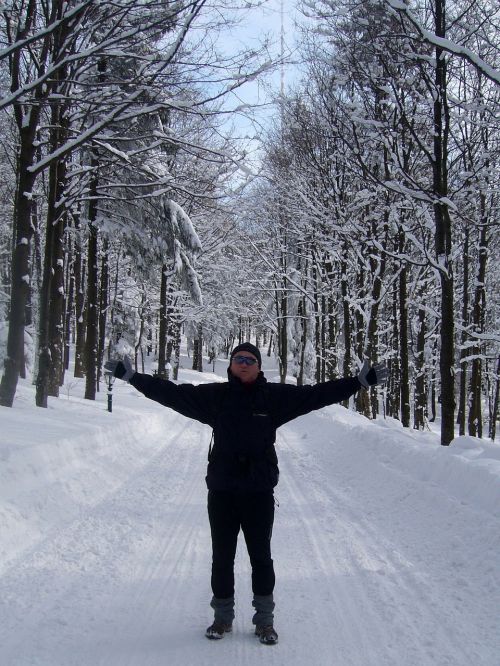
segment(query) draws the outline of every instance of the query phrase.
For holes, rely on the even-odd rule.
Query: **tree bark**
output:
[[[337,329],[338,325],[337,316],[335,305],[335,300],[330,296],[328,299],[328,342],[326,370],[326,379],[332,380],[338,377],[338,361],[337,338]]]
[[[405,260],[402,260],[400,269],[399,280],[399,313],[400,349],[401,379],[400,383],[401,393],[401,420],[403,427],[410,427],[411,414],[410,403],[409,368],[409,352],[408,323],[407,268]],[[405,243],[404,232],[400,228],[399,235],[399,252],[401,256],[405,250]]]
[[[192,369],[201,372],[203,371],[203,358],[202,354],[203,350],[203,343],[202,324],[197,324],[196,338],[194,339],[193,356],[193,360]]]
[[[301,340],[299,356],[299,364],[297,376],[297,385],[301,387],[304,383],[304,377],[305,353],[307,341],[307,325],[306,310],[305,297],[300,299],[298,306],[298,315],[301,327]]]
[[[37,149],[35,142],[42,107],[51,86],[38,84],[30,96],[30,104],[25,105],[19,100],[13,104],[14,116],[19,135],[19,145],[16,167],[17,182],[14,206],[9,319],[6,354],[4,360],[4,371],[0,384],[0,405],[10,407],[13,403],[20,373],[24,373],[24,336],[30,293],[30,248],[33,232],[31,216],[32,208],[32,193],[36,177],[31,168],[34,162]],[[12,43],[21,43],[29,35],[37,15],[35,0],[29,0],[20,13],[17,23],[9,37]],[[10,91],[15,93],[24,87],[24,58],[29,57],[24,48],[14,49],[9,58],[10,82]],[[37,57],[37,73],[43,73],[45,69],[50,38],[43,41]]]
[[[484,321],[486,305],[486,297],[485,286],[488,251],[488,241],[487,228],[485,223],[485,197],[481,194],[482,224],[479,234],[479,254],[478,271],[474,296],[473,313],[473,333],[480,334],[484,332]],[[477,341],[470,351],[473,355],[469,394],[470,398],[468,425],[468,433],[472,436],[482,437],[483,427],[481,398],[482,392],[482,373],[481,346]]]
[[[343,326],[344,351],[343,368],[343,376],[346,377],[350,375],[352,369],[351,366],[352,362],[351,339],[351,326],[349,306],[348,293],[347,263],[343,259],[340,269],[341,273],[340,284],[342,300]],[[349,401],[347,400],[341,403],[346,407],[348,407]]]
[[[497,360],[496,377],[494,395],[492,402],[492,407],[490,415],[489,430],[489,436],[492,441],[496,440],[495,439],[497,422],[499,413],[500,383],[500,355]]]
[[[466,330],[468,325],[469,315],[469,238],[469,229],[467,225],[465,229],[463,260],[463,286],[462,309],[462,328],[461,341],[462,347],[460,351],[460,378],[459,401],[457,419],[457,423],[459,427],[459,435],[465,435],[466,412],[467,398],[467,363],[468,351],[465,344],[468,338]]]
[[[71,243],[68,254],[67,274],[66,281],[68,292],[66,302],[64,322],[64,365],[65,371],[69,369],[72,330],[74,330],[73,315],[74,309],[75,287],[74,264],[74,245]]]
[[[98,229],[96,225],[97,213],[97,171],[92,174],[89,191],[88,238],[87,271],[87,308],[85,354],[85,376],[86,380],[85,399],[95,400],[97,384],[98,338],[99,301],[98,286]],[[93,157],[90,164],[97,169],[97,159]]]
[[[64,191],[66,176],[65,160],[53,160],[49,167],[49,191],[47,211],[45,248],[43,278],[40,299],[38,341],[39,349],[39,362],[37,379],[36,406],[47,407],[47,395],[58,397],[63,371],[64,354],[63,349],[64,340],[63,329],[65,301],[64,276],[64,237],[67,218],[64,207],[60,203]],[[51,117],[51,135],[50,140],[51,152],[56,151],[66,139],[64,112],[57,100],[52,106]]]
[[[181,323],[176,321],[175,326],[175,333],[173,351],[174,355],[173,374],[173,379],[176,380],[178,379],[179,364],[180,358],[181,332]]]
[[[437,343],[437,337],[434,344],[432,357],[431,376],[430,380],[431,390],[430,403],[431,411],[431,415],[430,422],[435,422],[437,415],[436,401],[437,397],[436,385],[437,375],[438,358]]]
[[[395,284],[393,291],[392,311],[393,335],[392,334],[394,348],[392,349],[393,354],[390,363],[390,377],[389,388],[387,394],[387,414],[397,419],[400,419],[401,409],[401,373],[400,369],[401,353],[400,344],[401,340],[401,336],[399,328],[398,305],[398,288]]]
[[[315,259],[313,255],[312,266],[313,300],[313,307],[315,327],[314,329],[315,335],[314,339],[315,341],[315,355],[316,359],[315,374],[315,379],[316,383],[320,383],[322,380],[321,365],[322,354],[321,341],[321,318],[318,293],[318,273]]]
[[[101,371],[104,359],[106,331],[106,327],[109,302],[109,243],[106,237],[102,244],[102,255],[100,281],[100,300],[98,326],[98,351],[97,374],[97,390],[99,390],[99,383],[101,375]]]
[[[417,342],[415,358],[415,400],[414,423],[414,428],[420,430],[425,428],[425,421],[427,414],[427,395],[425,377],[425,347],[426,325],[426,314],[423,308],[419,306],[418,313],[418,319]]]
[[[86,324],[85,289],[86,277],[86,265],[82,248],[82,241],[80,223],[80,214],[75,215],[75,227],[76,231],[75,248],[74,273],[75,285],[75,325],[76,331],[74,376],[82,379],[85,375],[85,346]]]
[[[24,338],[26,311],[30,289],[29,279],[30,271],[30,246],[33,233],[31,222],[31,195],[36,177],[28,169],[33,163],[35,152],[34,143],[38,116],[33,108],[29,124],[19,128],[20,144],[17,165],[18,181],[16,191],[14,219],[14,241],[13,246],[9,317],[9,327],[6,354],[4,361],[4,372],[0,385],[0,405],[11,407],[15,396],[19,375],[24,364]]]
[[[385,254],[373,248],[370,253],[370,267],[373,278],[371,293],[371,300],[370,315],[368,325],[367,347],[366,352],[367,356],[372,363],[377,362],[379,353],[378,346],[378,318],[383,279],[385,273],[386,263]],[[389,220],[389,213],[387,207],[384,213],[384,218],[382,240],[382,248],[385,249],[387,245],[387,241]],[[378,411],[378,401],[375,387],[371,392],[371,402],[372,418],[376,419]],[[378,240],[379,233],[376,221],[373,221],[371,227],[371,237]]]
[[[454,438],[455,412],[455,388],[454,365],[455,344],[454,335],[455,326],[454,317],[454,288],[453,269],[451,257],[452,237],[452,228],[448,205],[444,200],[448,195],[448,153],[449,113],[447,101],[447,77],[445,51],[438,45],[435,49],[436,66],[435,72],[434,133],[433,188],[434,195],[435,247],[436,257],[439,269],[441,292],[440,369],[441,409],[441,445],[449,445]],[[445,0],[436,0],[435,9],[435,30],[437,37],[446,38]]]
[[[280,383],[285,383],[287,372],[288,342],[287,331],[287,313],[288,303],[286,291],[286,284],[278,285],[278,282],[275,286],[275,301],[277,328],[276,336],[278,361],[280,378]],[[283,260],[280,261],[283,267]]]
[[[142,345],[144,333],[145,325],[145,310],[146,298],[144,292],[141,297],[141,303],[138,310],[138,314],[140,323],[138,339],[136,344],[134,348],[135,364],[135,368],[138,368],[138,358],[140,352],[141,358],[141,372],[144,373],[144,362],[143,345]]]
[[[163,264],[161,271],[160,296],[159,327],[158,354],[158,376],[164,378],[166,370],[166,352],[167,324],[167,273],[168,273],[166,264]]]
[[[365,351],[364,347],[365,341],[365,327],[366,323],[364,315],[360,308],[357,308],[355,313],[356,329],[356,351],[358,358],[362,361],[365,355]],[[356,410],[368,418],[371,416],[370,392],[367,390],[362,390],[357,392],[355,399]],[[364,266],[359,262],[356,282],[358,297],[361,300],[366,297],[366,291],[364,283]]]

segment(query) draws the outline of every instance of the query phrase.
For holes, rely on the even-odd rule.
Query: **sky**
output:
[[[280,90],[282,72],[284,81],[285,90],[298,78],[297,68],[289,62],[283,68],[277,67],[272,74],[250,82],[244,85],[228,100],[228,104],[253,104],[262,105],[261,109],[255,110],[256,124],[242,114],[233,115],[232,120],[239,134],[250,136],[260,135],[259,126],[267,127],[272,119],[276,117],[276,106],[273,101]],[[281,5],[280,0],[266,0],[261,7],[253,9],[247,13],[238,29],[232,29],[230,34],[224,36],[225,47],[228,51],[241,49],[242,45],[254,47],[265,38],[269,37],[271,41],[271,55],[273,59],[278,59],[281,51]],[[291,53],[296,46],[294,22],[297,16],[296,4],[294,0],[283,0],[283,13],[284,43],[285,53]]]

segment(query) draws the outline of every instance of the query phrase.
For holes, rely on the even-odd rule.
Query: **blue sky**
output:
[[[249,11],[237,29],[231,29],[230,33],[224,37],[224,50],[228,51],[240,49],[242,45],[255,47],[264,37],[269,36],[273,42],[272,55],[278,58],[280,51],[281,19],[280,0],[268,0],[260,7]],[[279,91],[280,85],[280,73],[279,69],[272,74],[262,79],[250,82],[239,88],[233,102],[247,104],[268,104],[256,113],[258,121],[264,125],[268,124],[271,118],[276,116],[276,107],[269,103]],[[294,28],[294,18],[296,13],[294,0],[283,0],[285,36],[285,48],[292,49],[295,43]],[[232,118],[240,133],[254,135],[255,129],[250,121],[243,117],[239,116]],[[292,66],[285,66],[285,88],[291,82],[296,74]]]

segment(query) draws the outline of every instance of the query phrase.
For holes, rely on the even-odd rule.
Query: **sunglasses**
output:
[[[250,357],[237,355],[232,358],[232,360],[236,362],[239,365],[246,364],[247,366],[251,366],[259,362],[255,359]]]

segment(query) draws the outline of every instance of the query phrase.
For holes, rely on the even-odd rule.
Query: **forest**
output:
[[[443,446],[462,434],[495,439],[500,397],[500,307],[499,166],[500,36],[496,3],[492,0],[345,0],[303,0],[297,3],[296,45],[276,54],[270,40],[234,49],[224,48],[225,35],[260,7],[258,0],[112,0],[2,0],[0,24],[0,373],[0,406],[12,407],[20,377],[36,384],[36,404],[44,409],[71,375],[85,380],[85,397],[91,401],[104,385],[103,366],[106,359],[127,353],[141,372],[146,364],[162,377],[177,380],[181,337],[187,341],[194,369],[228,353],[235,342],[249,339],[278,360],[280,382],[316,383],[356,373],[364,358],[389,365],[389,385],[360,393],[352,407],[370,418],[393,417],[409,428],[424,429],[439,419]],[[237,90],[292,63],[301,71],[294,84],[274,91],[266,122],[258,124],[251,141],[238,131],[238,116],[253,117],[254,109],[238,103]]]

